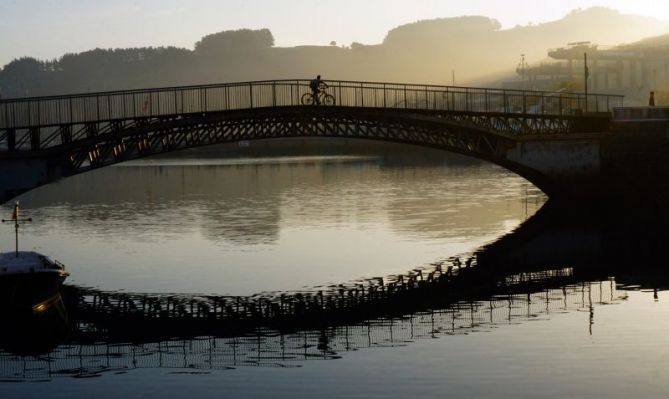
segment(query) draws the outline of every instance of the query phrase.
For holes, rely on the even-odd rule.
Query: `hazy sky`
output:
[[[270,28],[278,46],[291,46],[303,44],[327,45],[331,40],[347,45],[354,41],[368,44],[379,43],[390,29],[399,25],[425,19],[466,15],[483,15],[497,18],[505,28],[558,19],[577,7],[585,8],[598,5],[614,8],[622,12],[649,16],[669,20],[669,1],[661,0],[465,0],[177,0],[0,0],[0,66],[15,58],[26,55],[44,59],[57,57],[67,52],[77,52],[98,47],[105,48],[171,45],[190,48],[204,35],[224,30],[244,28]]]

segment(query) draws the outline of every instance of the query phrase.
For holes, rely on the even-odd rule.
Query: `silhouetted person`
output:
[[[320,91],[320,87],[322,83],[321,76],[317,75],[316,79],[311,80],[310,85],[310,89],[312,90],[312,94],[314,99],[314,101],[318,106],[320,103],[319,97],[318,95]]]
[[[649,102],[648,105],[652,107],[655,106],[654,92],[652,91],[651,90],[649,98]]]

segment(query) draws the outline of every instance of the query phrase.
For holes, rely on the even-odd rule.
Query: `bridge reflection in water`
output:
[[[0,378],[5,381],[42,379],[63,376],[85,377],[140,368],[167,368],[185,372],[204,372],[240,366],[264,366],[295,367],[308,360],[337,358],[344,352],[361,348],[403,346],[420,339],[490,330],[502,325],[549,318],[552,314],[583,310],[590,313],[588,329],[593,326],[595,306],[623,301],[630,286],[657,289],[669,286],[669,280],[660,260],[667,234],[658,223],[650,225],[648,218],[634,217],[614,223],[598,216],[552,209],[549,204],[514,233],[481,250],[473,257],[463,261],[454,258],[425,269],[416,269],[404,275],[378,278],[301,293],[270,293],[247,297],[196,296],[112,293],[70,286],[64,288],[61,301],[54,301],[52,307],[28,316],[6,316],[0,338]]]
[[[500,280],[484,295],[471,284],[472,294],[463,293],[463,301],[449,296],[432,297],[427,286],[416,287],[415,300],[402,306],[411,313],[403,314],[392,306],[384,307],[393,301],[387,292],[369,300],[368,319],[356,321],[360,312],[353,312],[352,322],[326,323],[324,318],[335,310],[322,308],[320,316],[313,309],[306,321],[312,325],[302,329],[299,322],[292,326],[282,322],[280,327],[271,328],[262,326],[277,323],[258,315],[245,325],[223,321],[203,323],[193,323],[197,318],[195,314],[170,317],[164,313],[156,318],[146,312],[143,323],[129,314],[122,316],[123,294],[96,293],[67,286],[63,295],[70,320],[52,318],[50,324],[70,324],[72,329],[70,339],[41,355],[25,355],[0,352],[0,377],[4,380],[42,379],[64,376],[82,377],[141,368],[169,368],[194,371],[219,370],[237,366],[267,366],[290,367],[307,360],[337,358],[341,352],[374,347],[403,346],[415,340],[453,334],[460,334],[489,329],[497,325],[547,318],[550,314],[584,309],[592,311],[594,305],[620,300],[614,280],[575,283],[573,269],[561,269],[511,275]],[[89,300],[108,303],[93,310]],[[155,304],[161,299],[154,297],[149,302]],[[117,306],[111,306],[112,298],[116,300]],[[166,301],[173,301],[175,297],[165,297]],[[173,330],[164,330],[170,324]],[[106,314],[110,319],[101,321]],[[248,301],[244,306],[253,307]],[[475,299],[486,295],[487,299]]]

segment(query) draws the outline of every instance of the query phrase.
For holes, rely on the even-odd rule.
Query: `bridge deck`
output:
[[[162,117],[256,108],[294,106],[302,104],[302,96],[310,92],[308,80],[276,80],[238,83],[118,91],[57,96],[11,99],[0,100],[0,131],[77,124],[96,123],[107,121]],[[435,110],[443,111],[518,114],[534,114],[550,116],[573,115],[584,111],[595,112],[608,112],[623,105],[623,96],[590,94],[566,93],[411,84],[341,81],[328,81],[327,93],[333,96],[337,106],[398,109]]]

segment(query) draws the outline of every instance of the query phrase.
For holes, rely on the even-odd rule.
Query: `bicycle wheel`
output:
[[[301,98],[301,104],[304,105],[313,105],[315,101],[314,100],[314,96],[310,93],[304,93]]]
[[[330,106],[335,105],[335,97],[329,94],[325,94],[322,99],[321,102],[322,105],[325,105]]]

